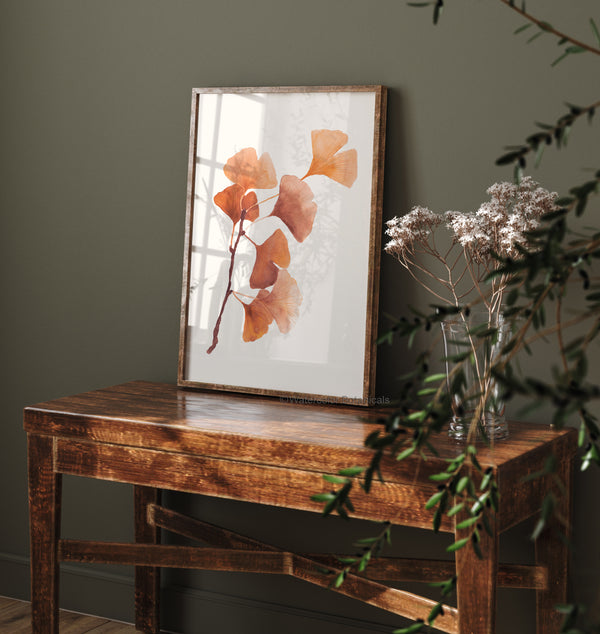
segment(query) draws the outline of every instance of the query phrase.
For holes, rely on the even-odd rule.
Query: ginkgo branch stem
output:
[[[237,291],[232,291],[233,296],[237,299],[240,303],[245,304],[240,298],[240,297],[244,297],[251,300],[255,299],[255,296],[253,296]]]
[[[248,212],[255,207],[258,207],[263,204],[278,197],[279,197],[280,193],[278,191],[278,193],[271,196],[261,201],[257,201],[257,202],[249,206],[246,212]]]
[[[221,307],[213,331],[213,337],[211,345],[207,350],[207,354],[212,353],[218,343],[218,335],[223,314],[228,300],[232,293],[232,281],[235,257],[236,252],[242,235],[244,235],[243,226],[244,219],[247,213],[247,210],[242,210],[239,223],[238,232],[235,243],[231,249],[231,256],[228,275],[228,283]]]

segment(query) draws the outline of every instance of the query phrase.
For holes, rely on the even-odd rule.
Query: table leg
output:
[[[567,602],[568,586],[569,547],[567,543],[571,536],[571,523],[572,505],[571,492],[572,462],[564,459],[557,473],[564,485],[564,492],[558,499],[555,517],[550,520],[547,527],[538,537],[535,543],[536,564],[546,566],[548,571],[548,589],[536,591],[536,602],[537,634],[559,634],[563,616],[555,609],[558,604],[563,604]],[[562,522],[557,519],[561,518]]]
[[[480,548],[484,559],[479,559],[470,543],[456,552],[456,568],[458,579],[457,584],[458,634],[495,634],[496,606],[496,585],[498,566],[498,536],[496,525],[492,524],[495,533],[492,538],[483,528],[479,531],[480,537]],[[469,536],[470,530],[455,531],[456,540]]]
[[[29,488],[31,588],[32,631],[38,634],[57,634],[59,630],[59,580],[58,543],[60,531],[61,475],[53,472],[53,438],[46,436],[28,434],[28,466]]]
[[[135,566],[135,624],[137,630],[151,634],[158,634],[160,630],[159,608],[160,600],[160,567]],[[136,543],[145,543],[156,544],[160,543],[160,529],[149,524],[147,520],[147,508],[149,504],[158,504],[160,500],[160,492],[156,488],[134,485],[134,526]]]

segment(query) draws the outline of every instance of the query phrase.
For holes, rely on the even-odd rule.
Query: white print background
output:
[[[368,277],[375,97],[371,92],[208,94],[200,95],[191,266],[191,290],[188,319],[185,380],[211,384],[357,398],[363,398]],[[358,156],[358,178],[350,189],[324,176],[310,176],[305,180],[313,192],[317,210],[312,232],[303,243],[298,244],[279,218],[270,218],[244,227],[255,242],[261,243],[279,227],[287,236],[291,257],[289,273],[297,282],[303,298],[297,322],[288,334],[281,334],[274,320],[267,334],[255,342],[242,342],[244,311],[238,300],[230,295],[221,324],[218,344],[211,354],[206,354],[226,288],[230,258],[227,250],[233,222],[213,203],[214,195],[231,184],[221,169],[229,158],[246,146],[270,154],[279,180],[287,173],[300,178],[306,174],[312,158],[311,131],[318,129],[340,130],[348,134],[348,143],[340,151],[355,148]],[[247,285],[254,261],[254,246],[242,239],[237,255],[232,289],[253,296],[258,292]],[[258,202],[278,193],[278,189],[257,191]],[[260,206],[260,218],[269,214],[275,201]]]

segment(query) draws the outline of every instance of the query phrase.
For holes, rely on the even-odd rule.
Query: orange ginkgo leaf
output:
[[[268,189],[276,187],[277,183],[276,172],[269,154],[264,152],[259,159],[255,148],[244,148],[229,159],[224,167],[224,172],[228,179],[242,187],[245,191],[249,189]]]
[[[244,196],[244,188],[236,184],[226,188],[214,196],[214,203],[218,206],[230,217],[234,224],[239,222],[243,208],[247,210],[247,213],[244,220],[255,221],[259,214],[259,208],[255,192],[250,192]]]
[[[298,242],[303,242],[311,232],[318,205],[313,200],[314,194],[306,183],[295,176],[285,175],[281,178],[279,196],[271,214],[278,217],[284,222]]]
[[[299,308],[302,301],[302,297],[296,282],[284,268],[278,271],[277,279],[271,291],[261,290],[250,304],[244,304],[245,318],[242,337],[245,342],[255,341],[264,335],[268,330],[270,324],[275,320],[280,331],[285,334],[289,332],[297,319],[299,314]]]
[[[348,135],[338,130],[325,130],[313,130],[311,133],[313,157],[310,167],[305,177],[312,175],[324,175],[347,187],[351,187],[357,177],[357,153],[355,149],[347,150],[343,152],[338,151],[348,142]]]
[[[269,326],[273,322],[273,317],[267,308],[264,303],[264,298],[270,294],[265,290],[261,290],[251,303],[243,303],[245,315],[242,337],[244,342],[250,342],[255,341],[267,333]]]
[[[259,245],[255,244],[256,250],[256,259],[250,279],[250,287],[255,289],[259,288],[264,289],[274,284],[277,279],[279,268],[287,268],[290,263],[290,255],[287,238],[281,229],[277,229],[269,238]]]

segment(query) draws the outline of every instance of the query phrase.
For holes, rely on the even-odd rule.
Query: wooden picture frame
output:
[[[387,90],[382,86],[330,86],[324,87],[196,88],[192,94],[186,226],[178,378],[180,387],[215,389],[275,396],[294,400],[367,405],[374,401],[375,343],[377,324],[383,168]]]

